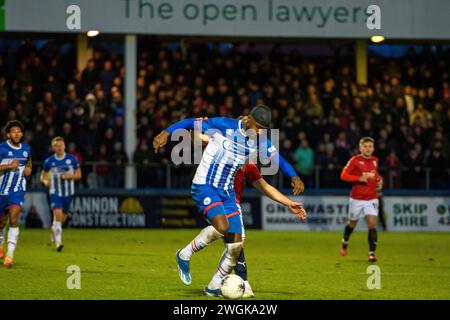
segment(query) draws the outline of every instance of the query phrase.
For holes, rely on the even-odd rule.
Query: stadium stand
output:
[[[283,156],[296,165],[307,187],[340,188],[339,171],[356,149],[359,136],[374,136],[387,188],[424,188],[441,189],[450,187],[449,171],[450,103],[449,71],[450,48],[424,45],[417,51],[412,47],[400,58],[387,58],[372,54],[369,58],[369,82],[367,86],[357,86],[352,60],[337,57],[323,58],[309,58],[301,55],[295,46],[267,45],[263,48],[250,43],[234,43],[224,50],[219,43],[196,41],[171,44],[153,39],[151,44],[141,43],[138,59],[137,98],[137,118],[138,144],[132,161],[138,166],[138,187],[148,187],[148,181],[157,181],[162,188],[166,182],[164,165],[169,163],[170,148],[161,155],[154,155],[150,148],[153,136],[170,123],[184,117],[237,116],[248,111],[255,104],[263,103],[273,108],[273,127],[280,128]],[[71,53],[62,54],[59,46],[50,40],[39,48],[31,41],[24,41],[18,48],[0,46],[0,125],[11,119],[20,119],[28,129],[24,141],[31,144],[35,163],[43,160],[49,153],[50,139],[57,134],[65,138],[70,153],[75,154],[84,167],[85,176],[83,182],[84,187],[124,187],[124,168],[129,159],[123,150],[124,122],[123,82],[124,76],[123,57],[115,51],[96,50],[83,70],[75,70],[75,60]],[[172,187],[189,186],[191,170],[172,168],[172,174],[179,177]]]

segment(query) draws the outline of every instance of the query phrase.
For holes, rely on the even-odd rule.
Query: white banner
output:
[[[290,199],[303,203],[308,215],[306,222],[302,222],[300,218],[292,214],[290,210],[285,206],[278,203],[266,197],[262,197],[262,229],[271,230],[342,230],[347,222],[348,202],[348,197],[342,196],[303,196],[301,197],[292,197]],[[363,229],[367,226],[364,221],[358,225],[357,229]]]
[[[388,197],[384,197],[384,210],[387,216],[388,227],[390,230],[401,231],[450,231],[450,197],[398,197],[390,196]]]
[[[4,0],[4,8],[0,8],[0,30],[27,32],[85,32],[89,30],[99,30],[106,33],[136,34],[187,35],[263,37],[309,37],[332,38],[367,38],[373,35],[380,34],[391,39],[450,39],[449,0],[258,0],[78,0]],[[377,8],[374,12],[373,5]]]
[[[308,217],[306,222],[302,222],[299,218],[291,213],[288,208],[271,200],[266,197],[262,197],[262,227],[266,230],[325,230],[342,231],[347,221],[348,213],[348,196],[304,196],[302,197],[292,197],[293,200],[302,202],[308,213]],[[383,199],[388,231],[445,231],[450,232],[450,197],[405,197],[384,196]],[[366,229],[365,219],[361,219],[356,230],[362,230]]]

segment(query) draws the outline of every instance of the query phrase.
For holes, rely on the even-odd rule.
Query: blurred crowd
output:
[[[247,113],[255,104],[266,104],[273,109],[273,127],[280,129],[280,152],[289,162],[293,163],[308,187],[335,188],[345,186],[339,179],[340,170],[357,150],[358,139],[363,136],[372,136],[376,142],[376,154],[379,158],[386,188],[449,188],[450,144],[450,50],[426,45],[417,53],[412,47],[402,58],[386,58],[370,55],[368,85],[357,85],[353,57],[304,58],[297,49],[288,50],[277,44],[263,51],[251,44],[234,44],[224,51],[218,43],[192,41],[173,46],[154,40],[147,43],[141,41],[138,57],[137,100],[137,126],[138,142],[133,159],[129,159],[123,149],[124,123],[123,85],[124,79],[123,57],[117,53],[94,49],[94,55],[83,70],[75,71],[74,63],[59,53],[56,47],[48,45],[38,50],[31,44],[25,44],[17,50],[5,49],[0,54],[0,123],[14,118],[23,121],[27,129],[25,141],[31,144],[35,161],[46,158],[51,137],[58,134],[65,138],[70,152],[76,155],[82,163],[97,163],[88,170],[95,174],[95,181],[83,181],[87,186],[122,187],[124,178],[123,169],[128,160],[138,164],[138,187],[164,187],[166,170],[153,165],[170,163],[170,147],[156,156],[151,149],[151,142],[155,134],[172,123],[185,117],[214,116],[236,117]],[[172,175],[187,177],[182,183],[189,182],[192,171],[172,167]]]
[[[38,50],[32,42],[25,42],[16,50],[6,47],[0,55],[0,119],[1,125],[12,119],[17,119],[23,122],[26,129],[24,141],[31,145],[33,161],[42,163],[51,153],[50,142],[54,136],[59,135],[65,139],[67,152],[75,155],[81,164],[96,164],[83,166],[84,179],[83,184],[88,187],[124,187],[124,167],[128,159],[123,147],[124,139],[124,121],[123,82],[124,76],[123,57],[113,52],[95,50],[94,55],[87,63],[83,70],[76,70],[76,57],[69,54],[62,54],[58,45],[51,41]]]

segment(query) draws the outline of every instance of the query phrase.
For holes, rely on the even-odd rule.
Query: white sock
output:
[[[57,246],[61,245],[62,241],[62,223],[57,221],[55,221],[54,224],[54,230],[56,246]]]
[[[19,234],[19,228],[17,227],[10,227],[8,233],[8,244],[7,257],[11,257],[11,259],[14,255],[14,252],[16,247]]]
[[[209,226],[201,230],[201,231],[185,248],[180,251],[180,255],[181,259],[185,260],[189,260],[194,253],[199,251],[214,241],[224,236],[216,230],[213,226]]]
[[[0,244],[3,244],[4,240],[4,235],[6,227],[7,226],[3,227],[4,228],[0,229]]]
[[[245,291],[247,292],[252,291],[252,289],[248,280],[246,280],[244,281],[245,287]]]
[[[220,260],[219,265],[211,281],[208,286],[209,289],[216,289],[220,288],[221,282],[224,277],[231,273],[237,262],[240,253],[242,248],[243,242],[239,242],[235,243],[227,243],[225,251],[224,251]]]

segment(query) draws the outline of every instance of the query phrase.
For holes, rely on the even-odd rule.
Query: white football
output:
[[[238,299],[242,297],[244,293],[245,289],[245,284],[243,279],[239,276],[234,274],[230,274],[223,278],[221,286],[221,291],[224,298],[231,299]]]

